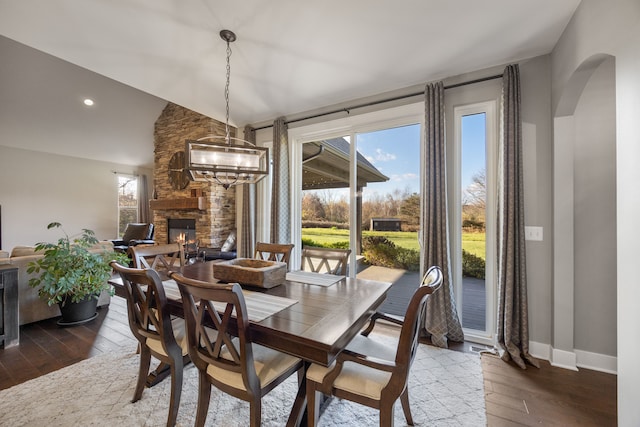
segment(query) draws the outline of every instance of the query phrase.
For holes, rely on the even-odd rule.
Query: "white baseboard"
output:
[[[550,362],[552,366],[560,367],[566,369],[577,371],[578,369],[576,363],[576,356],[575,352],[568,351],[556,349],[552,349]]]
[[[530,354],[536,358],[549,361],[553,366],[576,371],[579,367],[617,375],[617,357],[580,350],[574,350],[573,352],[555,349],[548,344],[530,341],[529,346]]]
[[[531,341],[529,343],[529,351],[531,355],[539,359],[550,361],[551,357],[551,349],[550,345]]]
[[[589,352],[581,350],[575,350],[577,358],[577,366],[582,368],[594,370],[617,375],[617,357],[596,353]]]

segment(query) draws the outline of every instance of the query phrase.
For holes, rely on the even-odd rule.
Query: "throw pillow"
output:
[[[221,249],[222,252],[227,252],[234,251],[236,248],[236,232],[232,231],[227,238]]]

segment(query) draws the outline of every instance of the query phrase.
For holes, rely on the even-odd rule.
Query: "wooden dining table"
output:
[[[342,277],[330,286],[324,286],[287,280],[283,284],[267,289],[248,287],[244,289],[295,300],[293,304],[259,321],[250,321],[251,341],[303,359],[307,366],[313,362],[328,367],[352,339],[358,334],[385,299],[391,283],[347,277]],[[182,267],[182,274],[186,277],[213,283],[219,282],[213,276],[213,266],[217,261],[191,263]],[[300,425],[306,406],[306,389],[304,379],[299,388],[287,425]],[[183,316],[181,299],[169,297],[169,304],[173,315]],[[125,296],[121,280],[117,277],[109,281],[115,288],[118,295]]]

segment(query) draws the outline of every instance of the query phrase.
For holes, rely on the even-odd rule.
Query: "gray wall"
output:
[[[523,158],[524,189],[525,195],[525,224],[529,226],[538,226],[543,228],[543,241],[526,241],[530,341],[538,343],[550,344],[552,314],[552,238],[553,234],[552,219],[552,157],[550,99],[550,56],[541,56],[520,64],[521,77]]]
[[[594,61],[601,61],[604,54],[615,57],[616,165],[616,219],[617,328],[618,422],[620,426],[640,426],[640,365],[637,358],[640,353],[640,341],[638,337],[640,289],[637,270],[637,218],[640,211],[640,195],[638,189],[640,181],[640,169],[637,164],[640,157],[640,146],[638,140],[640,133],[640,76],[640,3],[636,0],[619,0],[608,2],[596,0],[583,0],[552,53],[552,103],[554,115],[565,109],[568,95],[575,91],[574,82],[582,67]],[[562,144],[568,142],[556,136],[553,144]]]
[[[574,149],[574,274],[575,288],[574,345],[576,349],[614,356],[617,354],[616,347],[616,234],[615,131],[615,62],[611,57],[597,68],[585,86],[574,113],[575,134]]]
[[[148,182],[152,182],[151,171],[110,163],[44,153],[0,146],[0,202],[2,209],[2,249],[8,251],[18,245],[32,245],[41,241],[52,241],[60,237],[59,230],[46,230],[47,224],[53,221],[61,222],[66,232],[70,234],[75,234],[86,228],[94,230],[99,239],[117,238],[117,180],[114,172],[147,174]]]

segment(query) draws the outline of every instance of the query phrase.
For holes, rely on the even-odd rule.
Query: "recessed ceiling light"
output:
[[[87,106],[92,106],[94,105],[94,101],[92,99],[88,98],[87,98],[83,100],[83,103]]]

